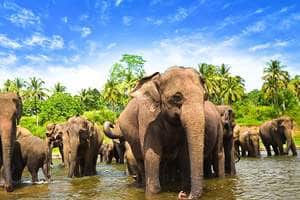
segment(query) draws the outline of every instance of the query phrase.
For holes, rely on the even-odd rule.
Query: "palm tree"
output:
[[[108,80],[104,86],[103,97],[106,102],[110,102],[113,111],[117,111],[117,107],[119,98],[121,95],[118,86],[118,84],[112,80]]]
[[[282,69],[286,66],[282,65],[281,65],[280,61],[276,60],[271,60],[271,61],[267,63],[267,67],[264,68],[264,74],[263,79],[264,81],[262,89],[265,94],[265,98],[270,101],[273,105],[277,105],[278,107],[279,99],[279,90],[282,89],[286,89],[288,85],[289,81],[289,75],[287,71],[286,71]]]
[[[34,77],[30,77],[32,78],[29,78],[29,82],[26,82],[27,88],[27,96],[33,100],[34,102],[34,104],[33,111],[36,116],[36,124],[38,127],[38,111],[39,113],[38,103],[44,100],[47,96],[46,91],[48,90],[42,86],[46,83],[42,80],[42,79]]]
[[[56,93],[61,93],[66,92],[66,87],[59,82],[57,82],[54,86],[53,91],[54,95]]]
[[[11,92],[11,90],[13,82],[9,79],[8,79],[4,82],[4,86],[3,91],[6,92]]]
[[[222,104],[223,103],[225,103],[231,105],[235,102],[242,99],[243,96],[245,92],[244,84],[243,83],[243,79],[240,78],[242,77],[236,76],[228,76],[222,87],[221,95],[223,100]]]
[[[289,86],[289,88],[295,95],[296,96],[298,97],[298,100],[300,100],[300,75],[296,75],[290,82],[288,88]]]

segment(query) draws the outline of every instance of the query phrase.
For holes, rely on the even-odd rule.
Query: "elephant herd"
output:
[[[260,136],[269,156],[271,145],[276,155],[287,154],[290,148],[295,156],[297,153],[295,144],[292,138],[293,122],[290,118],[283,117],[264,123],[258,130],[251,128],[242,128],[235,124],[234,113],[230,106],[222,105],[216,105],[207,100],[207,92],[204,77],[192,68],[178,67],[171,67],[163,73],[155,73],[138,81],[131,94],[131,99],[115,123],[107,121],[103,124],[103,131],[106,136],[112,139],[112,143],[103,144],[104,135],[96,124],[80,116],[71,117],[64,123],[47,125],[46,140],[35,137],[26,129],[17,126],[17,122],[20,118],[22,109],[22,103],[18,95],[10,93],[0,95],[0,132],[1,146],[0,151],[1,183],[7,191],[12,192],[15,184],[21,180],[22,172],[26,165],[31,174],[33,183],[38,180],[37,172],[41,167],[46,179],[50,179],[50,165],[52,161],[52,148],[58,147],[69,178],[95,175],[98,155],[100,153],[100,160],[110,163],[114,157],[118,163],[126,163],[128,173],[134,177],[139,186],[144,187],[147,198],[159,192],[164,185],[179,181],[182,189],[178,196],[179,199],[194,199],[200,197],[203,192],[203,178],[210,177],[223,177],[236,174],[235,159],[237,154],[244,156],[259,156],[259,138]],[[287,147],[283,149],[285,142]]]
[[[292,119],[288,117],[281,117],[279,118],[273,119],[262,124],[258,129],[253,127],[247,128],[249,127],[244,127],[236,126],[234,130],[234,144],[235,150],[239,156],[258,157],[260,156],[260,148],[259,144],[260,144],[259,140],[261,139],[262,143],[265,147],[268,156],[272,156],[271,149],[271,145],[275,155],[287,155],[291,149],[293,155],[296,156],[297,154],[296,146],[292,136],[294,125],[294,123]],[[286,148],[284,150],[284,144],[286,144]]]

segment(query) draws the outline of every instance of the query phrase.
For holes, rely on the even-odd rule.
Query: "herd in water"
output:
[[[233,109],[226,105],[215,105],[207,100],[207,93],[204,79],[197,71],[191,68],[179,67],[172,67],[163,73],[155,73],[138,81],[131,94],[132,98],[119,117],[114,123],[107,121],[103,125],[99,125],[80,116],[71,117],[64,123],[47,125],[44,139],[35,136],[28,130],[17,125],[22,113],[22,102],[20,97],[13,93],[6,93],[0,94],[0,166],[1,170],[0,183],[8,192],[12,192],[14,188],[21,180],[23,171],[26,166],[31,175],[33,183],[38,181],[38,170],[42,169],[45,178],[48,182],[56,177],[51,177],[52,149],[58,147],[68,178],[96,175],[97,158],[110,164],[114,157],[117,163],[125,163],[127,174],[133,177],[136,181],[138,186],[145,188],[145,195],[148,197],[161,191],[161,186],[180,181],[182,188],[179,192],[178,199],[195,199],[201,196],[203,192],[203,178],[233,176],[237,174],[235,164],[240,156],[247,156],[256,157],[260,156],[260,139],[267,152],[268,156],[272,155],[271,146],[275,155],[286,155],[291,150],[293,155],[297,155],[296,147],[292,136],[294,125],[293,119],[286,117],[282,117],[265,122],[259,128],[251,127],[239,127],[235,122]],[[104,135],[112,139],[106,140]]]

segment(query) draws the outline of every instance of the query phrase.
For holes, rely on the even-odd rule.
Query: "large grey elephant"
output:
[[[271,145],[275,154],[276,155],[281,155],[288,154],[288,153],[290,149],[295,157],[297,154],[297,152],[295,144],[292,135],[294,124],[293,125],[293,120],[289,117],[279,117],[281,118],[274,119],[266,122],[260,126],[259,130],[259,134],[266,149],[268,156],[271,156],[271,151],[270,147]],[[284,151],[283,147],[283,144],[285,144],[286,142],[286,148]]]
[[[71,177],[75,176],[76,177],[94,175],[96,174],[96,166],[99,149],[102,144],[103,140],[103,136],[96,125],[82,117],[71,117],[65,125],[65,129],[63,133],[63,148],[65,165],[68,170],[68,176]]]
[[[234,143],[235,151],[239,154],[237,155],[252,157],[256,157],[260,156],[259,141],[259,135],[256,129],[254,128],[242,128],[238,126],[236,126],[234,130]]]
[[[13,192],[13,183],[11,170],[12,168],[12,157],[14,149],[14,144],[16,140],[16,126],[21,116],[22,110],[22,103],[21,99],[17,94],[13,93],[2,93],[0,96],[0,153],[0,170],[3,165],[3,177],[5,179],[0,181],[4,183],[4,188],[9,192]]]
[[[41,168],[43,172],[44,176],[47,181],[50,180],[51,174],[50,176],[50,171],[51,153],[46,141],[38,137],[33,135],[28,129],[21,127],[17,127],[17,138],[14,151],[13,162],[13,177],[14,181],[20,181],[21,179],[22,173],[26,165],[32,177],[32,183],[38,182],[38,170]]]
[[[235,115],[233,110],[231,106],[227,105],[220,105],[216,107],[221,115],[223,126],[223,132],[224,130],[223,139],[223,144],[225,156],[225,173],[229,175],[235,175],[236,173],[235,160],[235,154],[233,136],[233,131],[236,124],[235,123]]]
[[[156,73],[140,80],[131,94],[132,98],[118,119],[113,129],[105,132],[107,136],[113,139],[120,138],[124,138],[131,145],[133,154],[136,159],[141,181],[146,187],[146,196],[150,196],[157,193],[161,190],[161,183],[159,177],[160,164],[181,158],[183,168],[189,164],[188,170],[182,169],[183,172],[186,173],[185,177],[190,180],[189,199],[197,198],[202,195],[203,179],[203,175],[204,131],[205,127],[204,114],[204,106],[205,88],[203,79],[197,71],[191,68],[177,67],[171,67],[164,74]],[[104,126],[108,127],[113,125],[107,121]]]

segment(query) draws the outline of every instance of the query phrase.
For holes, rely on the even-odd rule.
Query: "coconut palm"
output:
[[[288,86],[288,87],[294,94],[294,95],[298,97],[298,100],[300,100],[300,75],[296,75],[290,82]]]
[[[66,87],[59,82],[58,82],[54,85],[53,92],[54,93],[61,93],[66,92]]]
[[[271,61],[267,63],[267,67],[264,68],[264,72],[263,79],[264,81],[262,89],[265,94],[265,97],[271,104],[279,106],[281,106],[277,104],[279,103],[279,89],[286,89],[288,85],[289,81],[289,75],[287,71],[286,71],[282,69],[286,66],[282,65],[281,65],[280,61],[276,60],[271,60]]]
[[[240,78],[242,77],[236,76],[231,76],[229,75],[226,80],[226,81],[223,82],[221,94],[223,102],[221,103],[223,103],[231,105],[235,102],[241,100],[245,92],[245,89],[243,83],[243,79]]]
[[[44,87],[43,87],[45,83],[42,79],[34,77],[30,77],[28,82],[26,82],[27,87],[26,96],[34,102],[33,106],[33,112],[36,116],[36,123],[38,127],[38,115],[39,111],[38,104],[39,103],[44,100],[47,96],[46,91],[48,90]]]

